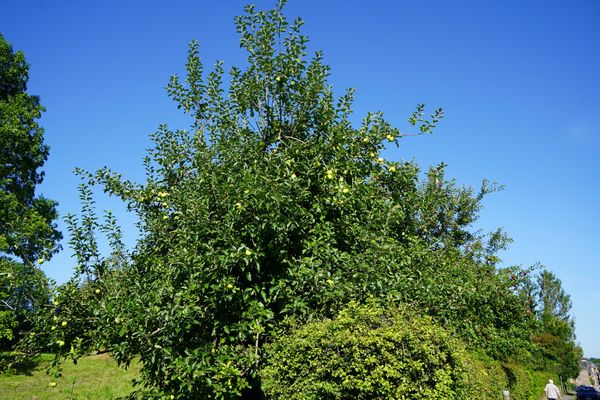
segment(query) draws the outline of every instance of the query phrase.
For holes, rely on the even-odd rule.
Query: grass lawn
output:
[[[69,361],[63,364],[62,377],[56,379],[46,374],[46,368],[53,355],[41,355],[32,369],[4,374],[0,374],[0,399],[7,400],[39,400],[62,399],[75,399],[104,400],[126,395],[132,390],[131,380],[138,376],[139,367],[133,365],[126,371],[117,367],[116,362],[107,354],[101,354],[80,359],[76,365]],[[55,387],[50,386],[50,382],[57,382]]]

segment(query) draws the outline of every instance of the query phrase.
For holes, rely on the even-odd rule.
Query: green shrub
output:
[[[278,399],[429,399],[433,398],[454,399],[472,398],[467,391],[466,351],[461,343],[451,337],[447,331],[433,323],[432,319],[417,315],[404,308],[385,308],[372,302],[363,307],[353,302],[334,319],[309,323],[290,333],[281,337],[266,347],[267,361],[261,372],[262,386],[267,398]]]
[[[506,373],[499,362],[489,357],[474,352],[467,360],[466,367],[468,371],[467,378],[469,393],[473,393],[471,398],[476,398],[481,400],[498,399],[503,390],[509,388],[509,381]]]
[[[527,369],[520,365],[515,363],[508,362],[501,365],[508,377],[511,400],[524,400],[537,399],[540,397],[535,395],[531,373]]]
[[[532,388],[531,390],[532,394],[530,398],[533,400],[538,400],[543,397],[544,392],[544,388],[547,383],[549,379],[553,379],[556,385],[560,382],[560,378],[556,374],[545,371],[533,371],[531,374]]]

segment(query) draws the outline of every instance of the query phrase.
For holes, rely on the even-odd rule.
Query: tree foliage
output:
[[[351,120],[353,89],[336,98],[328,81],[330,70],[319,51],[309,58],[301,19],[289,23],[280,7],[262,12],[251,6],[235,21],[241,45],[248,55],[245,68],[232,67],[227,78],[222,61],[206,74],[196,41],[190,44],[185,77],[173,76],[166,90],[180,108],[192,118],[190,131],[172,130],[164,124],[152,136],[154,144],[144,162],[148,177],[144,183],[131,182],[107,167],[94,173],[78,171],[84,181],[81,190],[83,208],[80,217],[68,216],[72,240],[78,262],[75,277],[61,288],[44,324],[55,328],[37,330],[30,343],[51,344],[59,356],[76,358],[89,348],[108,349],[123,366],[139,358],[142,364],[141,395],[151,398],[255,398],[261,394],[259,370],[265,359],[264,346],[299,325],[334,317],[351,302],[361,303],[374,298],[385,307],[408,304],[434,320],[456,334],[465,345],[497,360],[527,360],[534,348],[531,337],[536,325],[527,290],[528,272],[517,267],[500,268],[498,254],[510,241],[501,230],[482,235],[473,228],[485,196],[498,188],[485,181],[479,191],[446,178],[444,163],[422,172],[416,163],[383,159],[382,152],[387,146],[399,146],[405,136],[431,133],[444,114],[440,109],[427,116],[423,105],[419,105],[401,130],[391,125],[381,112],[368,113],[358,125]],[[101,224],[95,214],[90,186],[97,186],[122,199],[139,218],[141,236],[134,250],[126,254],[114,217]],[[98,231],[105,231],[113,248],[110,256],[101,256],[95,236]]]
[[[561,280],[554,274],[547,270],[543,270],[537,275],[536,284],[537,290],[536,294],[538,301],[538,313],[542,319],[549,318],[554,318],[568,323],[572,322],[571,313],[572,304],[569,295],[563,290]]]
[[[35,194],[35,187],[43,181],[43,174],[40,170],[48,156],[48,146],[43,143],[43,130],[37,122],[44,110],[38,97],[27,93],[29,67],[21,51],[14,52],[11,45],[0,34],[0,222],[0,335],[0,339],[12,339],[23,324],[28,314],[40,304],[48,301],[47,283],[43,273],[36,267],[57,250],[57,244],[61,237],[54,222],[57,217],[56,202]]]
[[[576,344],[574,322],[571,315],[572,304],[569,295],[563,290],[561,280],[553,273],[545,269],[540,271],[536,278],[535,290],[533,292],[536,308],[536,313],[539,324],[534,336],[534,341],[538,346],[539,356],[537,360],[542,369],[552,371],[562,377],[575,378],[579,374],[580,366],[580,361],[583,355],[580,347]]]

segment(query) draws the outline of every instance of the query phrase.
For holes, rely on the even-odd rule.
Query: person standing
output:
[[[549,400],[562,400],[562,396],[561,396],[559,388],[555,385],[552,379],[549,379],[548,384],[546,384],[544,391],[545,391],[546,399]]]

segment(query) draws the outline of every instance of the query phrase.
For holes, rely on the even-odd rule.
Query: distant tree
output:
[[[537,282],[539,305],[539,311],[542,316],[547,315],[565,321],[571,321],[571,314],[572,303],[570,299],[570,295],[563,290],[561,281],[556,275],[549,271],[544,270],[537,276]]]
[[[561,280],[553,273],[544,269],[537,276],[535,291],[537,305],[536,310],[539,325],[539,329],[534,339],[539,347],[542,357],[537,357],[543,369],[553,370],[558,374],[565,377],[576,377],[579,371],[579,362],[582,355],[582,350],[575,342],[575,335],[574,322],[571,315],[572,304],[569,295],[563,290]]]
[[[48,302],[47,282],[43,272],[36,266],[56,252],[61,235],[54,222],[57,217],[56,202],[35,194],[35,187],[42,182],[44,175],[40,170],[48,156],[49,148],[43,141],[43,131],[37,121],[45,110],[37,97],[27,93],[29,67],[21,51],[14,52],[11,45],[0,34],[0,306],[0,340],[12,340],[19,329],[25,322],[27,314],[33,310],[39,302]]]

